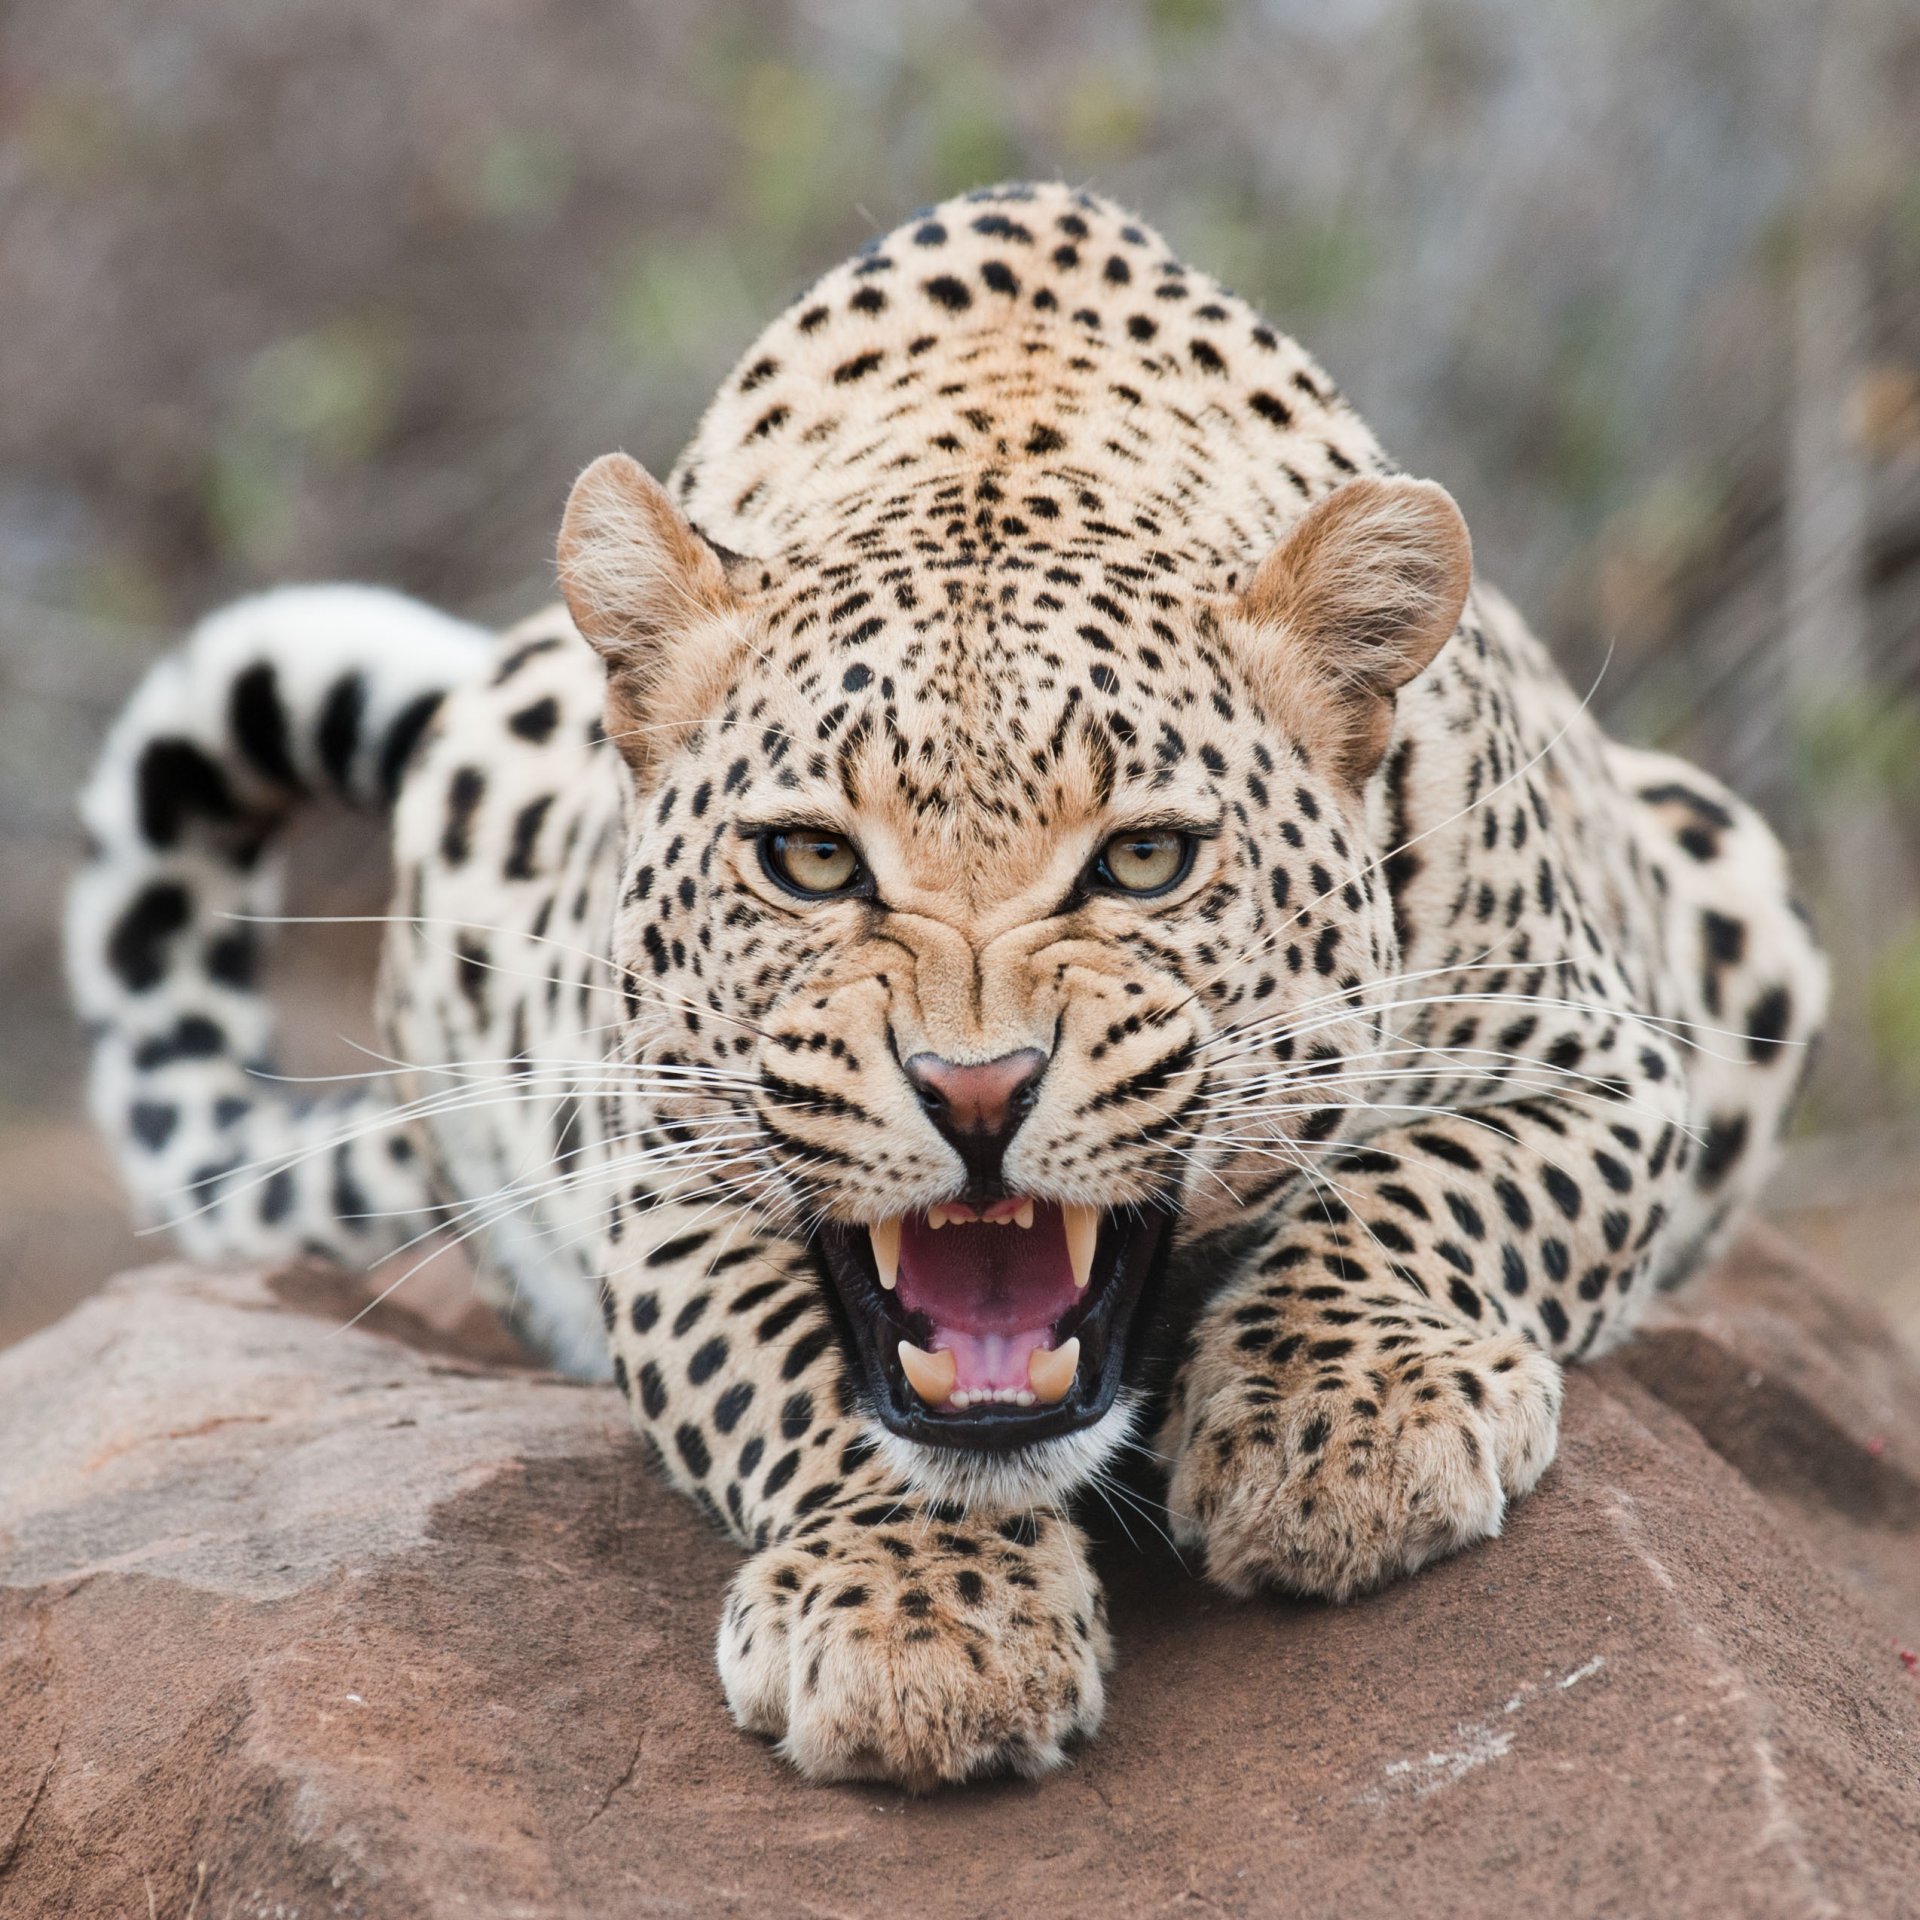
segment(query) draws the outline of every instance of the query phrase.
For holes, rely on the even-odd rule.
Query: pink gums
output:
[[[1073,1281],[1060,1208],[1052,1203],[1035,1202],[1034,1226],[959,1223],[933,1229],[919,1213],[904,1219],[896,1299],[902,1307],[931,1321],[930,1348],[955,1355],[957,1390],[972,1393],[1027,1388],[1029,1354],[1053,1347],[1052,1326],[1082,1298]]]

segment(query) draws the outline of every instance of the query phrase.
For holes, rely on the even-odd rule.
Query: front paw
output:
[[[1537,1346],[1515,1334],[1483,1338],[1430,1334],[1420,1347],[1318,1363],[1298,1354],[1250,1371],[1243,1362],[1202,1400],[1179,1405],[1166,1441],[1176,1463],[1168,1500],[1178,1538],[1202,1551],[1209,1576],[1236,1595],[1271,1588],[1343,1600],[1499,1532],[1507,1499],[1529,1491],[1554,1456],[1561,1391],[1559,1368]]]
[[[1063,1762],[1065,1743],[1096,1729],[1104,1707],[1103,1673],[1112,1660],[1103,1600],[1075,1531],[1052,1518],[946,1523],[918,1515],[879,1525],[842,1524],[806,1541],[770,1547],[751,1559],[734,1580],[719,1634],[717,1662],[736,1723],[780,1739],[784,1753],[805,1774],[817,1780],[882,1779],[920,1790],[993,1770],[1038,1775]]]

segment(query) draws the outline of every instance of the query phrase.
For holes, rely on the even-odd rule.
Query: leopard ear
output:
[[[1431,482],[1367,477],[1353,480],[1318,503],[1260,565],[1241,597],[1240,612],[1255,628],[1263,689],[1284,718],[1329,752],[1336,771],[1357,790],[1377,767],[1391,735],[1395,693],[1430,663],[1458,624],[1472,580],[1471,544],[1462,516],[1447,492]]]
[[[558,546],[559,582],[574,624],[602,656],[608,669],[608,731],[637,770],[681,726],[690,726],[717,698],[740,644],[737,601],[718,553],[675,508],[662,487],[626,454],[611,453],[593,462],[574,484],[564,515]]]

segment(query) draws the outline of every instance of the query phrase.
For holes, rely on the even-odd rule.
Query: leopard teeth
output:
[[[878,1282],[883,1289],[891,1291],[897,1287],[902,1231],[902,1222],[898,1216],[869,1225],[869,1231]]]
[[[957,1360],[951,1351],[928,1352],[902,1339],[898,1344],[898,1356],[909,1384],[919,1399],[930,1407],[939,1408],[952,1403],[961,1407],[967,1403],[966,1396],[954,1392],[957,1375]]]
[[[1084,1290],[1089,1283],[1098,1236],[1100,1219],[1099,1208],[1079,1205],[1064,1205],[1062,1209],[1064,1230],[1075,1290]]]
[[[1028,1376],[1032,1399],[1048,1404],[1057,1404],[1070,1391],[1077,1373],[1081,1342],[1073,1336],[1056,1349],[1037,1349],[1029,1354]]]

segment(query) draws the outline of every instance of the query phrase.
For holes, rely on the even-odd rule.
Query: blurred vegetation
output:
[[[184,622],[223,597],[281,578],[350,576],[387,581],[488,619],[525,611],[550,591],[549,542],[570,475],[614,444],[665,468],[711,387],[763,319],[846,249],[945,192],[1009,175],[1066,175],[1124,199],[1311,344],[1409,467],[1444,479],[1466,505],[1483,568],[1521,602],[1621,731],[1695,755],[1771,808],[1801,848],[1814,901],[1845,921],[1839,1058],[1815,1101],[1823,1125],[1884,1121],[1920,1096],[1920,118],[1920,18],[1901,0],[1079,0],[1074,6],[929,0],[560,0],[532,9],[474,0],[62,1],[0,17],[0,879],[16,907],[0,940],[9,1100],[24,1112],[68,1098],[74,1062],[55,985],[51,924],[71,841],[68,799],[129,680]],[[1827,685],[1794,571],[1822,471],[1863,501],[1842,533],[1851,635]],[[1838,237],[1859,293],[1838,359],[1807,332],[1805,293]],[[1814,83],[1835,33],[1858,55],[1823,102]],[[1867,883],[1831,886],[1856,822]],[[1815,458],[1822,417],[1845,429]]]

